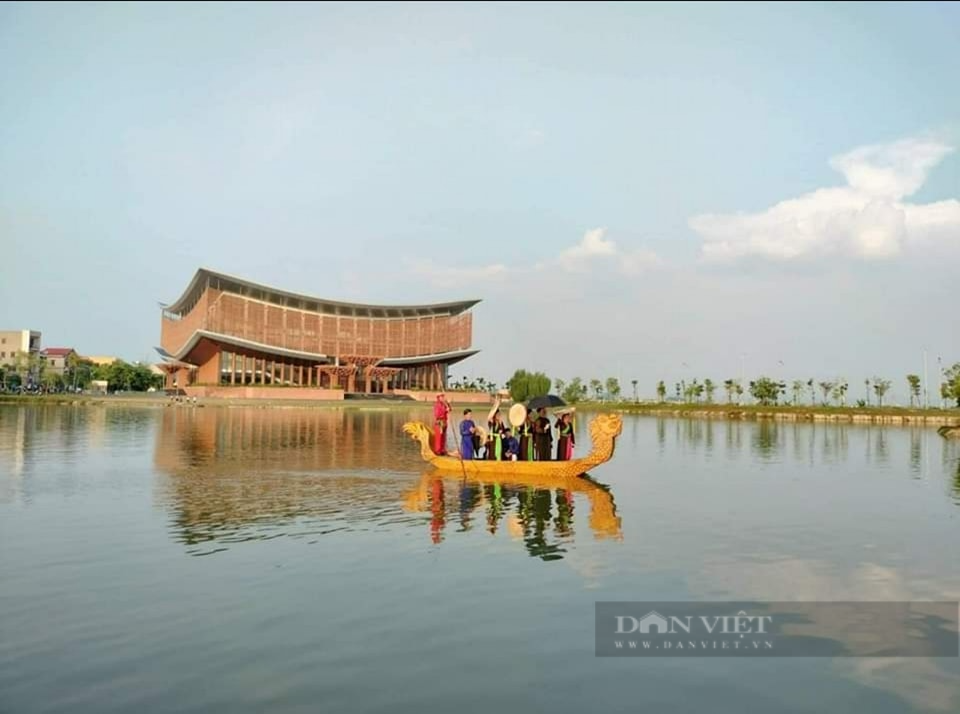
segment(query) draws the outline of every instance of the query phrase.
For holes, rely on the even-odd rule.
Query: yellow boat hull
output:
[[[432,466],[441,471],[453,474],[466,474],[472,476],[491,475],[499,477],[514,476],[524,478],[544,478],[561,479],[586,473],[597,464],[587,464],[585,459],[577,459],[566,461],[542,461],[470,460],[449,456],[435,456],[428,461]]]

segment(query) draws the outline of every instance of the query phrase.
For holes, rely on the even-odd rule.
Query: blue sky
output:
[[[42,329],[45,345],[71,345],[87,353],[151,359],[159,336],[159,302],[175,299],[199,265],[322,296],[382,303],[483,297],[475,315],[476,356],[461,370],[502,381],[516,367],[542,369],[553,375],[637,378],[648,394],[656,381],[766,373],[787,378],[892,377],[922,369],[922,352],[960,362],[955,283],[960,246],[960,95],[955,90],[960,57],[960,6],[954,4],[666,5],[648,4],[110,5],[5,4],[0,10],[0,326]]]

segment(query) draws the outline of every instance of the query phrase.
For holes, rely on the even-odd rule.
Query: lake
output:
[[[51,712],[470,712],[474,711],[947,712],[960,711],[960,665],[956,658],[604,658],[595,656],[594,612],[597,601],[960,600],[960,443],[944,441],[930,428],[679,420],[626,415],[614,458],[574,489],[547,489],[437,477],[429,472],[400,425],[427,412],[380,409],[6,406],[0,410],[0,707],[4,714]],[[586,415],[578,416],[578,456],[587,451]]]

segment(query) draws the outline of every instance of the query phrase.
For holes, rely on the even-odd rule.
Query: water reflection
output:
[[[211,409],[169,408],[158,419],[154,456],[155,465],[167,477],[159,482],[159,499],[172,510],[171,530],[192,554],[201,555],[224,549],[230,543],[284,536],[314,538],[344,530],[366,530],[418,523],[399,507],[398,497],[421,464],[410,455],[399,427],[411,415],[403,411],[384,411],[284,409]]]
[[[233,543],[270,538],[280,535],[315,538],[344,530],[372,530],[428,525],[431,540],[439,545],[452,527],[458,534],[478,530],[494,535],[503,532],[520,541],[531,555],[548,561],[561,558],[575,535],[575,495],[587,499],[586,521],[590,530],[599,538],[620,538],[620,521],[609,489],[587,478],[523,480],[522,484],[462,479],[460,475],[423,474],[412,488],[410,483],[424,466],[400,429],[411,413],[403,411],[209,409],[168,408],[159,416],[154,453],[155,466],[167,477],[160,481],[158,497],[170,510],[173,536],[197,556],[215,553]]]
[[[522,541],[528,553],[543,560],[560,560],[575,536],[576,495],[583,495],[587,501],[587,525],[596,539],[622,539],[621,523],[610,488],[587,477],[576,477],[559,480],[547,478],[524,478],[520,484],[431,471],[423,475],[416,486],[409,490],[404,497],[404,507],[409,512],[430,514],[430,537],[434,543],[441,543],[453,518],[457,525],[456,532],[470,531],[478,521],[489,534],[496,536],[502,525],[511,538]]]
[[[726,455],[736,458],[748,456],[763,462],[777,462],[790,461],[812,465],[820,463],[846,463],[852,459],[851,448],[860,449],[863,456],[856,455],[857,459],[874,466],[904,465],[913,474],[923,477],[930,464],[929,456],[939,450],[949,451],[949,445],[930,428],[838,423],[800,422],[769,420],[752,421],[655,418],[655,430],[657,449],[661,455],[677,448],[683,453],[700,452],[708,455],[719,447]]]

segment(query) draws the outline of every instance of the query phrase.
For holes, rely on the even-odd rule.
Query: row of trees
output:
[[[748,394],[761,405],[785,404],[818,404],[822,405],[847,406],[850,385],[846,379],[820,380],[811,379],[788,382],[762,376],[744,385],[737,379],[726,379],[721,384],[709,379],[677,382],[673,386],[675,400],[687,403],[715,403],[718,390],[722,388],[727,404],[741,404],[744,394]],[[553,392],[569,403],[574,404],[588,399],[617,401],[621,398],[621,387],[618,379],[613,377],[602,380],[594,378],[587,380],[577,377],[568,380],[558,379],[552,380],[543,373],[519,369],[506,384],[514,401],[527,401],[531,398]],[[884,400],[894,384],[891,380],[876,376],[864,380],[865,398],[856,400],[857,406],[883,406]],[[954,401],[960,408],[960,362],[943,372],[940,394],[944,400]],[[917,374],[908,374],[905,378],[911,406],[920,406],[922,382]],[[454,388],[459,387],[495,391],[497,385],[482,379],[470,380],[464,379],[454,383]],[[657,401],[667,401],[668,387],[662,379],[656,386]],[[637,390],[638,379],[631,381],[633,401],[639,401]]]
[[[140,363],[133,364],[118,360],[110,364],[96,365],[73,354],[68,356],[63,372],[58,372],[49,368],[45,360],[39,354],[19,352],[14,358],[13,364],[8,367],[0,366],[0,386],[7,390],[31,387],[52,391],[87,389],[94,380],[106,380],[110,390],[145,391],[151,387],[160,388],[163,384],[163,376],[154,374],[147,365]]]
[[[849,383],[845,379],[817,381],[813,379],[803,380],[793,380],[789,386],[790,399],[787,399],[789,385],[784,381],[778,381],[764,376],[748,383],[747,391],[759,403],[765,405],[783,403],[802,404],[809,393],[809,405],[817,404],[817,391],[821,394],[821,405],[846,406]],[[684,380],[675,384],[676,399],[689,403],[713,403],[717,385],[709,378],[700,383],[696,378],[688,385]],[[864,379],[866,399],[857,400],[857,406],[872,406],[871,393],[875,396],[877,406],[883,407],[883,401],[893,384],[891,380],[878,377]],[[944,379],[939,390],[944,400],[953,400],[960,408],[960,362],[944,372]],[[726,379],[723,384],[727,403],[740,403],[745,390],[738,379]],[[921,380],[918,375],[908,374],[906,378],[911,407],[921,405]],[[667,388],[662,379],[656,386],[658,401],[666,401]]]
[[[477,391],[493,393],[497,390],[499,384],[482,377],[477,377],[473,378],[464,376],[448,383],[448,389],[455,391]]]

